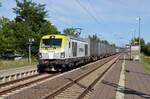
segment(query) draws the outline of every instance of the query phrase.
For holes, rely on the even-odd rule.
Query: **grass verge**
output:
[[[3,69],[12,68],[25,66],[38,64],[37,63],[37,59],[36,58],[32,58],[32,63],[30,64],[28,60],[28,59],[14,60],[2,60],[1,58],[0,63],[0,69]]]
[[[142,54],[141,57],[141,61],[144,65],[144,69],[148,72],[150,73],[150,56],[146,56]]]

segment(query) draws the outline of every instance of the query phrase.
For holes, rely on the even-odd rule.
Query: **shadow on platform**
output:
[[[130,73],[135,73],[143,75],[150,76],[150,74],[146,73],[138,72],[137,71],[125,70],[125,72],[129,73],[132,72]]]
[[[129,88],[121,86],[117,85],[119,84],[109,82],[105,80],[103,80],[102,83],[113,87],[116,88],[116,91],[119,91],[122,93],[126,94],[135,95],[139,96],[145,99],[150,99],[150,94],[144,93],[140,91]],[[121,88],[118,90],[117,89],[117,88]]]

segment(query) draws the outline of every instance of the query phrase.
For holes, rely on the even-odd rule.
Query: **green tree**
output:
[[[25,43],[27,43],[29,38],[34,38],[35,40],[35,44],[32,48],[32,52],[33,54],[37,54],[38,53],[38,49],[40,38],[44,35],[53,34],[57,34],[59,33],[57,29],[51,22],[46,19],[48,15],[46,10],[45,9],[45,5],[43,5],[32,2],[32,0],[16,0],[16,4],[17,4],[15,8],[13,8],[14,12],[16,15],[16,16],[15,20],[10,21],[9,19],[2,17],[0,17],[0,53],[2,53],[8,50],[10,51],[17,52],[27,55],[28,51],[28,45]]]
[[[13,30],[11,28],[11,24],[12,22],[8,19],[4,17],[0,17],[0,47],[1,45],[0,49],[0,53],[1,53],[5,52],[9,50],[13,50],[16,48],[12,45],[15,43],[15,39],[12,37],[14,37]]]
[[[114,47],[116,47],[116,45],[114,44],[110,44]]]
[[[100,38],[95,34],[91,36],[90,34],[88,37],[89,39],[98,41],[99,42],[100,42]]]
[[[46,31],[47,33],[47,29],[52,31],[53,29],[53,32],[58,33],[57,29],[48,21],[46,20],[47,16],[48,15],[46,10],[45,9],[45,5],[39,4],[37,4],[33,2],[30,0],[23,0],[22,2],[17,0],[16,0],[17,6],[16,8],[12,8],[14,9],[14,13],[16,13],[16,15],[17,15],[15,19],[17,23],[18,22],[22,22],[28,25],[29,25],[33,32],[40,35],[41,34],[45,34]]]
[[[8,24],[10,21],[9,19],[2,16],[1,18],[0,16],[0,29],[2,29],[4,25]]]
[[[144,54],[150,56],[150,43],[149,43],[145,44],[145,45],[143,49]]]
[[[139,38],[135,38],[131,40],[131,44],[134,45],[139,45]],[[144,46],[145,44],[145,42],[143,38],[140,38],[140,42],[141,46]]]
[[[131,45],[139,45],[139,38],[137,37],[138,38],[133,38],[131,41]],[[145,47],[143,46],[145,46],[145,42],[143,38],[140,38],[141,51],[143,52]]]
[[[106,40],[102,40],[101,42],[105,44],[109,44],[110,43]]]
[[[63,30],[63,32],[65,35],[74,36],[76,37],[77,36],[76,33],[76,29],[74,28],[67,28]]]
[[[52,25],[52,23],[48,21],[44,22],[43,25],[42,23],[39,31],[42,35],[53,34],[60,34],[60,33],[54,25]]]
[[[28,33],[32,33],[34,36],[35,34],[31,32],[33,32],[31,28],[31,27],[26,24],[22,22],[13,22],[11,28],[13,29],[14,33],[14,34],[13,38],[15,39],[15,43],[13,45],[15,46],[16,50],[16,52],[18,52],[26,55],[28,52],[28,47],[26,43],[28,42],[28,39],[32,36]]]
[[[27,51],[27,47],[26,42],[27,42],[29,38],[34,38],[36,43],[35,44],[32,48],[32,52],[33,54],[37,54],[38,52],[38,48],[40,39],[42,35],[54,34],[58,34],[59,33],[57,29],[51,22],[46,20],[46,19],[48,15],[46,10],[45,9],[45,5],[39,4],[32,2],[32,0],[16,0],[17,7],[13,8],[14,12],[16,15],[15,21],[13,25],[12,24],[13,31],[14,29],[14,34],[17,36],[13,38],[19,39],[16,42],[16,46],[19,46],[17,47],[16,47],[19,52],[22,52],[26,54],[28,50]]]

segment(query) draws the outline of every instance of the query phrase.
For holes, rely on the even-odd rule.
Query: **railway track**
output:
[[[20,81],[32,78],[36,77],[42,74],[34,74],[36,75],[28,76],[23,78],[10,81],[3,83],[0,84],[0,88],[5,86],[9,86],[8,85],[16,83]]]
[[[56,75],[58,74],[35,74],[37,75],[30,76],[25,78],[12,81],[6,83],[0,84],[0,96],[2,96],[6,94],[11,93],[11,92],[22,88],[25,87],[35,84],[37,82],[39,82],[47,79]]]
[[[50,98],[59,99],[67,99],[63,96],[70,97],[72,98],[70,99],[76,99],[76,98],[80,99],[80,97],[84,97],[87,93],[91,92],[92,88],[99,79],[111,68],[110,66],[115,63],[117,59],[116,57],[119,57],[119,55],[115,55],[115,56],[108,57],[93,63],[88,64],[84,66],[71,71],[60,74],[45,74],[36,76],[29,79],[20,80],[19,82],[14,82],[11,84],[6,84],[5,86],[1,87],[0,88],[0,95],[2,98],[3,99],[52,99]],[[29,86],[31,87],[26,88],[24,87]],[[110,61],[113,61],[111,64]],[[101,70],[101,71],[98,70],[102,69]],[[109,62],[109,66],[108,64]]]
[[[68,78],[71,82],[68,83],[52,93],[42,97],[42,99],[83,99],[86,95],[86,98],[84,99],[88,99],[89,95],[86,94],[91,92],[93,87],[110,69],[116,62],[118,60],[119,56],[118,57],[111,60],[112,61],[107,62],[101,66],[85,74],[80,76],[73,80],[73,79]]]

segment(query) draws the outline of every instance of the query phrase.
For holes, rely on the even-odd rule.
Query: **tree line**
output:
[[[38,4],[29,0],[16,0],[16,6],[17,7],[13,8],[13,12],[14,12],[16,16],[13,20],[9,20],[8,18],[4,17],[0,17],[0,53],[4,53],[8,51],[10,51],[20,53],[26,55],[27,55],[28,51],[28,47],[27,43],[29,39],[30,38],[34,38],[35,42],[34,46],[32,48],[32,54],[37,54],[38,52],[38,47],[40,39],[43,35],[50,34],[59,34],[59,32],[55,26],[49,21],[46,19],[48,16],[47,10],[45,10],[45,5],[43,4]]]
[[[60,33],[56,27],[48,20],[47,21],[48,16],[48,12],[45,8],[45,4],[40,4],[36,3],[31,0],[15,0],[16,4],[16,8],[12,8],[14,15],[15,13],[15,18],[12,20],[2,16],[0,18],[0,54],[10,51],[17,53],[22,54],[26,56],[28,55],[28,47],[27,43],[30,38],[33,38],[35,41],[34,45],[32,47],[32,55],[36,55],[37,57],[39,45],[40,39],[43,35],[54,34],[60,34]],[[143,39],[141,39],[141,47],[142,52],[146,54],[146,55],[150,55],[150,43],[146,44],[145,43]],[[77,33],[76,29],[71,27],[72,28],[68,28],[64,29],[63,33],[66,35],[69,35],[77,37],[79,36]],[[107,40],[103,40],[99,38],[96,34],[92,35],[89,35],[88,38],[94,40],[105,43],[105,44],[109,44],[113,46],[117,46],[114,44],[110,44]],[[131,43],[137,44],[138,38],[133,38],[135,39],[132,39]]]
[[[76,31],[77,33],[76,28],[70,27],[72,28],[68,28],[64,29],[63,33],[66,35],[75,36],[73,37],[78,37],[80,35],[77,35]],[[98,37],[96,33],[92,35],[88,35],[88,38],[92,40],[96,40],[96,41],[100,42],[114,46],[117,46],[114,44],[110,44],[107,40],[103,40],[99,37]]]
[[[35,41],[34,45],[32,47],[32,55],[36,55],[37,57],[40,39],[43,35],[54,34],[60,34],[60,33],[54,25],[48,20],[47,21],[48,16],[48,12],[45,8],[45,5],[43,4],[38,4],[34,2],[31,0],[15,0],[16,4],[16,8],[12,8],[13,12],[16,16],[13,20],[9,20],[8,18],[2,16],[1,18],[0,16],[0,54],[10,51],[16,53],[22,54],[26,56],[28,55],[28,47],[27,43],[29,40],[29,39],[33,38]],[[77,37],[78,36],[76,31],[75,28],[67,28],[63,31],[65,35],[69,35]],[[98,35],[92,35],[94,36],[89,36],[90,39],[94,39],[100,41],[100,39],[96,36]],[[105,40],[101,42],[107,43],[109,43]]]

